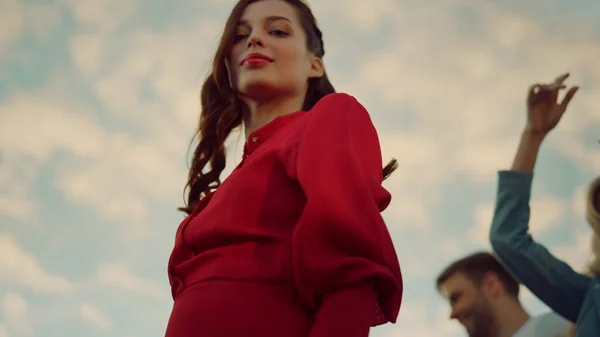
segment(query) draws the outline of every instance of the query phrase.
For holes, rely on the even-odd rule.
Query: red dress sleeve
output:
[[[367,111],[355,98],[345,94],[331,94],[321,99],[310,112],[298,148],[295,165],[297,178],[306,197],[306,204],[295,230],[293,240],[293,259],[296,282],[302,296],[312,306],[319,309],[311,337],[336,335],[343,336],[367,336],[370,327],[388,322],[395,322],[399,311],[402,295],[402,278],[395,250],[381,213],[389,204],[392,196],[382,186],[382,160],[378,136]]]

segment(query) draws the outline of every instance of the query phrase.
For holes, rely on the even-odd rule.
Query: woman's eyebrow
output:
[[[291,19],[290,21],[288,18],[281,16],[268,16],[265,20],[265,21],[270,22],[283,20],[291,23]],[[240,20],[238,24],[238,26],[244,26],[249,27],[250,25],[250,23],[246,20]]]

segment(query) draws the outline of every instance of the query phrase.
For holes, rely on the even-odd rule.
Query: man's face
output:
[[[457,319],[466,329],[470,337],[493,337],[495,329],[496,321],[490,302],[480,287],[476,285],[465,275],[461,273],[455,273],[439,286],[444,297],[449,301],[451,308],[451,319]]]

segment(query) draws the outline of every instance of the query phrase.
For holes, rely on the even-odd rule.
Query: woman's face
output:
[[[310,53],[306,47],[306,35],[301,25],[294,7],[286,2],[279,0],[264,0],[252,3],[246,7],[236,28],[233,45],[226,61],[231,85],[236,92],[243,97],[254,100],[267,100],[278,96],[295,95],[304,95],[307,87],[307,80],[312,77],[319,77],[323,75],[323,68],[322,61]]]

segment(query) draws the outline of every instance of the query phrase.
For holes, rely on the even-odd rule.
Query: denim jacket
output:
[[[575,337],[600,337],[600,277],[591,278],[575,271],[568,265],[555,257],[543,246],[535,242],[529,232],[530,209],[529,205],[533,176],[533,172],[499,171],[499,178],[497,196],[493,220],[490,232],[490,242],[497,257],[514,276],[520,282],[555,312],[572,322],[577,324]]]

